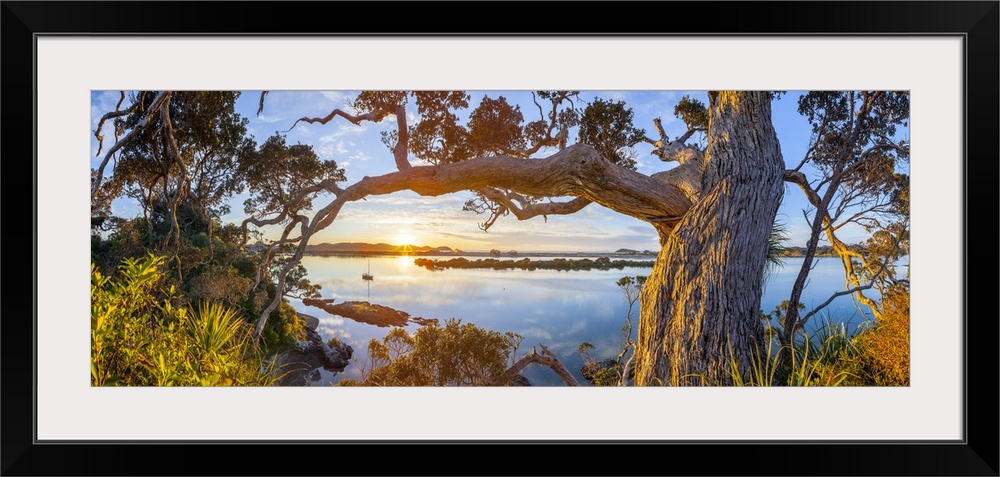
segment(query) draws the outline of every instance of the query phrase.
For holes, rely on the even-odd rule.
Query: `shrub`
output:
[[[262,331],[263,344],[265,349],[274,351],[286,348],[298,340],[302,340],[306,339],[306,331],[304,322],[300,319],[297,312],[292,305],[286,302],[282,302],[275,311],[271,313]]]
[[[251,338],[252,329],[231,308],[205,301],[195,309],[174,306],[173,302],[185,302],[173,286],[166,286],[162,268],[165,259],[151,254],[142,259],[130,258],[123,260],[116,277],[104,276],[93,263],[91,269],[91,383],[98,386],[121,385],[144,386],[197,385],[269,385],[273,383],[270,371],[262,368],[260,356]]]
[[[368,345],[369,363],[361,382],[340,382],[341,385],[390,386],[476,386],[489,385],[506,370],[521,340],[520,336],[510,332],[501,333],[477,327],[470,323],[462,324],[460,319],[450,318],[443,327],[435,323],[421,327],[412,336],[401,327],[394,328],[380,341],[372,338]]]
[[[910,356],[909,352],[910,332],[909,293],[901,289],[888,290],[883,297],[882,304],[883,311],[881,320],[872,327],[859,333],[855,340],[859,361],[865,384],[877,386],[909,386]]]

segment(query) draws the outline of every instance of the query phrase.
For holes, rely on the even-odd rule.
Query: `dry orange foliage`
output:
[[[891,290],[884,294],[882,302],[883,316],[876,326],[858,336],[855,343],[862,364],[866,370],[868,384],[879,386],[908,386],[910,373],[910,333],[909,292],[904,290]]]

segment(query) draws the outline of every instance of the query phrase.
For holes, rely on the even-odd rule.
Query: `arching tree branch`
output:
[[[456,163],[433,166],[419,166],[374,177],[366,177],[339,192],[334,200],[317,212],[302,228],[302,237],[292,258],[278,275],[278,290],[284,289],[286,275],[304,255],[309,237],[333,223],[344,204],[374,195],[385,195],[408,189],[424,196],[435,196],[467,190],[504,189],[527,195],[545,197],[574,196],[578,198],[563,205],[533,204],[519,209],[524,216],[550,211],[579,209],[591,202],[650,223],[665,237],[693,203],[682,190],[658,179],[615,165],[600,155],[591,145],[579,144],[567,148],[545,159],[528,159],[505,157],[482,157]],[[261,332],[266,318],[280,303],[280,292],[262,314],[257,326],[257,335]],[[269,219],[252,219],[243,223],[276,223],[282,221],[278,217]]]
[[[505,386],[519,373],[530,364],[537,364],[549,367],[560,377],[567,386],[579,386],[579,384],[568,370],[548,348],[542,345],[542,352],[540,353],[533,349],[531,353],[527,354],[516,362],[501,375],[494,380],[491,386]]]
[[[391,113],[388,111],[379,111],[371,112],[359,115],[351,115],[338,108],[334,110],[326,116],[322,118],[315,118],[303,117],[295,121],[291,127],[286,132],[292,131],[299,122],[304,122],[312,124],[317,123],[325,125],[335,117],[340,116],[357,125],[366,120],[374,122],[379,122]]]

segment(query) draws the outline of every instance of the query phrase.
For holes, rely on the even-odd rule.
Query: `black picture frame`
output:
[[[998,475],[998,359],[997,281],[989,264],[998,264],[998,123],[1000,2],[671,2],[657,5],[653,11],[671,11],[676,21],[643,12],[652,3],[480,3],[476,8],[491,10],[491,24],[503,27],[494,33],[485,24],[458,25],[448,16],[435,18],[423,15],[428,9],[471,8],[469,4],[386,3],[336,3],[345,14],[338,22],[324,14],[321,2],[3,2],[0,11],[2,34],[3,109],[4,207],[8,220],[2,234],[7,247],[7,266],[3,268],[2,373],[2,475],[418,475],[521,475],[937,475]],[[27,216],[23,180],[29,173],[34,178],[32,197],[45,192],[34,154],[34,43],[39,35],[264,35],[287,34],[390,35],[748,35],[752,36],[959,35],[964,40],[965,123],[963,287],[964,384],[963,439],[956,441],[812,441],[795,442],[717,441],[708,442],[504,441],[254,442],[38,442],[35,431],[35,326],[37,300],[50,298],[43,279],[33,272],[32,294],[26,294],[26,271],[37,269],[38,246],[32,246],[34,261],[18,262],[27,244],[37,244],[37,208],[31,228],[10,218]],[[972,279],[969,254],[990,269]]]

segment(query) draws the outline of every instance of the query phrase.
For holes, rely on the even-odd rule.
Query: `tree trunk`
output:
[[[700,198],[671,232],[661,235],[662,249],[641,294],[635,383],[639,385],[733,385],[733,362],[741,376],[748,377],[757,344],[764,346],[763,324],[760,318],[760,305],[768,239],[783,193],[783,161],[771,120],[771,95],[767,92],[721,92],[709,94],[709,141]]]

